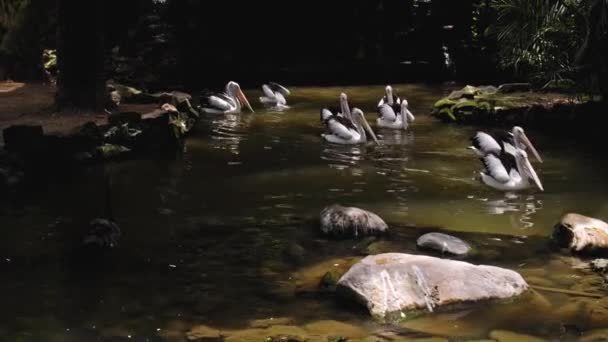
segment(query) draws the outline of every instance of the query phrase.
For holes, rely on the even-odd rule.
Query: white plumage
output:
[[[226,85],[224,93],[214,94],[208,94],[201,97],[201,104],[200,108],[203,112],[211,114],[227,114],[240,113],[243,105],[247,107],[252,112],[254,111],[242,91],[239,84],[233,81],[231,81]]]
[[[286,96],[290,95],[290,91],[286,88],[277,83],[271,82],[267,84],[262,85],[262,89],[264,96],[259,98],[261,103],[271,106],[277,109],[285,109],[289,108],[287,105]]]
[[[523,150],[506,144],[506,150],[498,156],[494,154],[487,154],[481,158],[485,168],[480,174],[483,183],[493,188],[504,191],[525,189],[531,187],[530,180],[542,191],[544,191],[541,181],[530,163],[527,153]]]

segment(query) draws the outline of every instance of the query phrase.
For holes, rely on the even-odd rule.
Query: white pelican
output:
[[[226,86],[224,93],[214,94],[203,96],[201,99],[201,110],[206,113],[215,114],[223,114],[240,113],[243,105],[244,105],[252,112],[254,112],[249,102],[241,89],[239,84],[233,81],[229,81]]]
[[[479,131],[472,139],[472,146],[469,146],[469,149],[473,150],[478,156],[482,157],[490,153],[498,155],[504,152],[506,144],[513,146],[518,149],[522,149],[524,150],[529,149],[538,161],[542,163],[542,159],[539,154],[526,135],[523,128],[514,125],[511,132],[499,132],[491,134]]]
[[[327,235],[342,237],[352,236],[355,237],[381,234],[388,232],[388,226],[383,219],[374,213],[354,207],[346,207],[336,204],[323,208],[320,214],[320,227],[322,232]]]
[[[387,104],[391,106],[396,105],[394,104],[400,105],[401,103],[401,99],[395,95],[394,95],[392,87],[388,84],[385,88],[385,97],[381,98],[377,106],[379,107],[383,105],[383,104]]]
[[[271,82],[267,84],[262,85],[264,96],[260,97],[259,99],[261,103],[272,106],[278,109],[286,109],[290,107],[286,103],[286,96],[290,95],[290,91],[286,88],[277,83]]]
[[[366,143],[367,141],[366,131],[368,132],[374,141],[378,144],[377,138],[368,123],[363,113],[360,109],[356,108],[352,109],[352,114],[349,109],[346,116],[336,115],[324,107],[321,111],[321,118],[330,133],[322,134],[322,136],[327,142],[338,144],[355,144]],[[352,119],[348,119],[347,115],[353,118]]]
[[[408,102],[404,99],[399,106],[397,103],[392,106],[386,103],[378,107],[378,114],[377,125],[380,127],[394,129],[402,129],[407,130],[409,124],[415,120],[413,114],[409,111],[408,106]]]
[[[487,185],[499,190],[521,190],[531,187],[529,180],[531,179],[540,190],[545,191],[538,176],[530,163],[527,153],[523,150],[507,145],[504,151],[499,155],[490,153],[483,157],[481,159],[485,167],[484,171],[480,172],[481,179]]]

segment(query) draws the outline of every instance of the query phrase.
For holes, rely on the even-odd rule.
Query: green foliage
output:
[[[575,56],[582,43],[584,35],[584,21],[581,15],[581,10],[586,4],[581,0],[492,0],[491,4],[497,15],[497,22],[488,32],[496,36],[499,48],[500,65],[504,68],[514,70],[517,74],[530,77],[532,81],[539,84],[569,76],[573,73]]]

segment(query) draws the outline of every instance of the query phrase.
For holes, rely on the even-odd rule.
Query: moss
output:
[[[333,290],[335,289],[338,282],[342,275],[341,273],[334,270],[325,273],[320,281],[319,286],[322,289],[329,290]]]
[[[439,110],[445,108],[450,108],[456,104],[457,102],[447,98],[444,98],[439,100],[434,104],[434,108]]]

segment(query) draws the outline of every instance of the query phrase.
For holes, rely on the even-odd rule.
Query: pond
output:
[[[394,85],[398,94],[407,98],[416,120],[409,131],[376,130],[374,106],[383,92],[383,86],[320,88],[293,88],[288,101],[292,108],[284,112],[270,112],[257,105],[255,113],[209,117],[200,121],[177,158],[148,158],[91,167],[59,181],[29,190],[1,215],[0,263],[2,306],[0,317],[0,341],[112,341],[117,340],[180,341],[195,325],[220,330],[227,340],[264,340],[270,334],[304,334],[322,339],[338,335],[360,340],[371,335],[388,340],[435,336],[485,338],[494,330],[508,330],[549,338],[573,338],[587,330],[608,327],[608,302],[541,291],[524,300],[426,316],[395,326],[376,323],[359,307],[346,305],[316,286],[326,270],[344,268],[373,250],[417,253],[414,239],[424,231],[440,228],[471,242],[480,252],[471,262],[502,266],[520,271],[531,284],[595,293],[606,294],[599,277],[578,266],[578,260],[552,252],[545,245],[553,226],[565,212],[577,212],[596,217],[608,217],[608,204],[604,200],[608,187],[608,164],[577,144],[575,137],[549,137],[531,129],[526,132],[543,157],[543,165],[532,160],[546,191],[530,190],[507,194],[487,188],[477,178],[482,164],[466,147],[477,128],[443,124],[427,115],[434,101],[450,91],[446,88],[429,84]],[[373,210],[386,220],[395,233],[386,241],[332,241],[319,236],[315,223],[321,208],[334,202]],[[337,146],[322,142],[319,107],[336,106],[339,92],[347,92],[352,105],[363,109],[381,141],[381,145]],[[117,248],[94,256],[83,252],[77,247],[90,219],[104,214],[104,173],[112,174],[111,200],[114,214],[124,233]],[[256,89],[245,92],[254,104],[261,92]],[[587,318],[580,310],[596,312]]]

